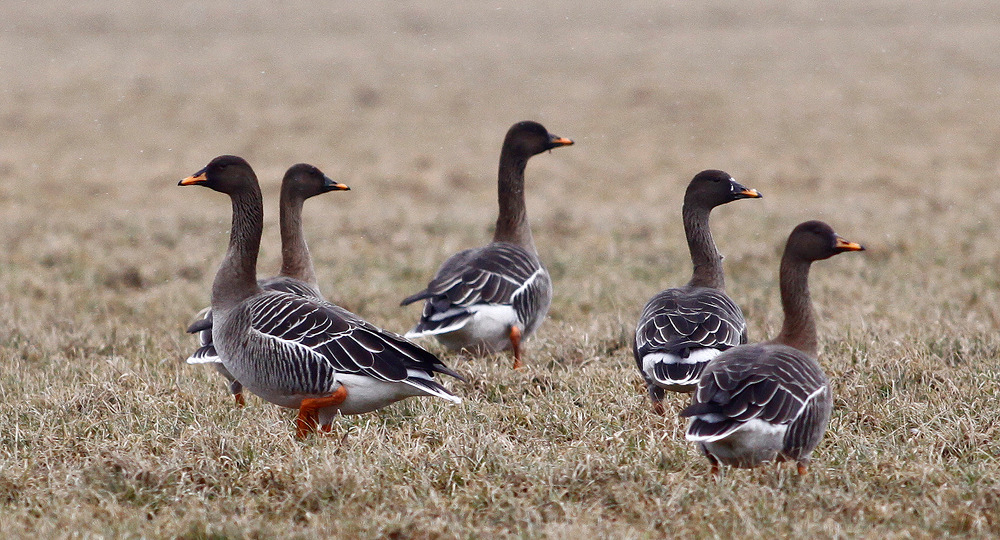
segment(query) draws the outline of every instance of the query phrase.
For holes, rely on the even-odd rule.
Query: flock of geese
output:
[[[449,349],[485,353],[512,350],[514,369],[522,367],[522,343],[544,320],[552,299],[552,282],[535,249],[524,202],[524,171],[531,156],[574,142],[550,133],[540,123],[524,121],[510,127],[501,150],[498,184],[499,213],[492,243],[460,252],[446,259],[426,288],[402,300],[403,306],[423,300],[423,311],[415,327],[403,336],[381,329],[323,298],[301,227],[304,200],[326,192],[350,189],[310,165],[296,164],[285,173],[280,191],[281,272],[275,277],[258,281],[256,268],[263,226],[263,200],[256,175],[244,158],[221,155],[178,185],[200,185],[228,195],[233,207],[229,246],[213,283],[210,304],[187,330],[198,335],[200,345],[187,362],[212,364],[229,382],[230,391],[241,406],[243,388],[271,403],[298,410],[295,433],[301,438],[316,430],[329,431],[337,414],[362,414],[411,396],[435,396],[458,403],[461,399],[435,379],[436,374],[465,379],[410,339],[432,336]],[[685,193],[682,215],[694,270],[688,284],[657,293],[645,306],[636,327],[633,353],[656,412],[663,415],[665,391],[692,393],[691,404],[679,414],[690,419],[686,438],[697,443],[717,474],[721,465],[750,468],[766,462],[797,461],[799,474],[806,474],[811,454],[825,432],[833,403],[829,382],[817,361],[817,327],[807,284],[811,263],[847,251],[863,251],[862,245],[844,240],[822,221],[808,221],[797,226],[788,237],[779,271],[784,323],[776,339],[748,345],[746,322],[740,309],[725,293],[722,260],[708,227],[711,209],[736,200],[762,197],[719,170],[706,170],[693,177]]]

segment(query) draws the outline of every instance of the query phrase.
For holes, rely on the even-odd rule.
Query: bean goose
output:
[[[515,369],[522,367],[521,341],[535,332],[547,313],[552,297],[551,280],[537,254],[526,212],[524,194],[524,172],[529,158],[544,151],[573,144],[572,140],[551,134],[540,123],[525,121],[513,125],[507,133],[501,151],[498,179],[498,196],[499,210],[493,242],[483,247],[464,250],[446,260],[426,289],[404,299],[401,306],[425,299],[421,320],[405,336],[409,338],[433,336],[449,349],[467,349],[486,353],[513,349]]]
[[[691,259],[694,267],[692,278],[685,286],[668,289],[657,294],[645,305],[635,331],[633,353],[638,367],[644,379],[655,411],[662,415],[665,390],[680,392],[692,392],[702,371],[709,360],[723,351],[747,341],[746,323],[739,307],[726,295],[722,259],[713,240],[709,226],[710,211],[717,206],[745,198],[760,198],[761,194],[738,183],[727,173],[715,169],[699,172],[690,182],[684,197],[682,216]]]
[[[846,251],[862,251],[864,247],[837,236],[829,225],[818,221],[808,221],[797,226],[789,236],[780,265],[780,289],[784,320],[780,334],[772,341],[735,347],[717,356],[706,366],[693,396],[692,404],[680,413],[682,417],[692,417],[685,438],[697,443],[712,465],[713,473],[719,473],[719,464],[748,468],[770,461],[796,460],[799,475],[806,474],[810,456],[824,434],[832,408],[832,396],[829,381],[817,361],[817,335],[815,317],[808,287],[808,275],[812,263]]]
[[[263,223],[263,204],[257,179],[247,162],[236,156],[221,156],[214,159],[203,169],[181,181],[180,185],[200,185],[230,195],[233,213],[229,247],[213,283],[211,307],[213,314],[212,337],[219,356],[227,370],[251,392],[274,404],[298,409],[297,433],[301,438],[319,425],[328,427],[336,414],[359,414],[375,410],[407,397],[425,395],[437,396],[457,403],[461,400],[433,378],[434,373],[443,373],[461,379],[459,375],[445,366],[433,355],[398,335],[380,329],[342,308],[320,299],[261,288],[256,279],[256,266]]]
[[[281,186],[279,207],[280,215],[279,219],[282,251],[282,266],[278,275],[257,282],[262,288],[322,299],[310,253],[304,237],[302,225],[302,209],[305,200],[314,196],[333,191],[350,190],[348,186],[335,182],[314,166],[301,163],[289,168],[284,175]],[[239,407],[244,405],[241,383],[226,369],[216,353],[212,340],[212,316],[210,308],[206,308],[197,315],[198,320],[187,329],[188,333],[198,333],[200,347],[187,360],[188,364],[209,363],[229,381],[229,389]]]

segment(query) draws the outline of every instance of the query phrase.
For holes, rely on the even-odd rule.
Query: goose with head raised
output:
[[[263,224],[263,207],[260,189],[255,175],[246,160],[235,156],[221,156],[214,159],[203,169],[181,181],[180,186],[201,185],[231,196],[233,215],[229,246],[213,283],[211,307],[213,313],[212,336],[218,355],[226,369],[250,391],[271,403],[298,409],[297,434],[301,437],[319,425],[328,426],[336,414],[359,414],[375,410],[407,397],[425,395],[437,396],[455,402],[461,400],[435,380],[434,373],[443,373],[462,379],[433,355],[400,336],[380,329],[344,309],[318,298],[262,289],[256,280],[256,266]]]
[[[498,198],[499,210],[493,242],[483,247],[464,250],[446,259],[426,289],[408,297],[400,303],[404,306],[421,300],[425,300],[421,319],[405,337],[411,338],[432,336],[450,349],[465,349],[489,353],[512,348],[515,369],[522,366],[521,342],[535,331],[546,315],[552,298],[551,280],[537,254],[526,212],[524,192],[524,173],[529,158],[547,150],[573,144],[572,140],[554,135],[537,122],[525,121],[513,125],[507,133],[501,151],[498,179]]]
[[[692,392],[707,362],[722,351],[747,342],[746,324],[742,311],[726,294],[722,260],[709,229],[709,215],[715,207],[734,201],[749,198],[760,198],[761,194],[738,183],[727,173],[717,170],[704,170],[693,177],[686,190],[682,210],[682,217],[691,259],[694,267],[692,278],[686,285],[662,291],[649,300],[642,312],[634,334],[633,355],[646,384],[655,412],[662,414],[665,391]]]
[[[832,410],[832,395],[829,381],[817,360],[818,342],[814,310],[808,289],[808,275],[812,263],[844,252],[865,250],[862,245],[842,239],[828,224],[818,221],[808,221],[797,226],[789,236],[780,264],[779,277],[784,319],[781,331],[774,340],[735,347],[715,357],[705,368],[693,395],[692,404],[681,412],[681,417],[691,417],[686,438],[697,443],[712,465],[713,472],[718,473],[720,464],[748,469],[770,461],[796,460],[799,474],[806,474],[811,454],[822,438]]]
[[[282,263],[279,275],[257,281],[261,288],[322,299],[310,253],[304,235],[302,223],[302,208],[306,199],[325,193],[351,189],[344,184],[333,181],[315,166],[301,163],[289,168],[284,175],[281,186],[279,204],[279,221],[282,251]],[[229,381],[229,389],[240,407],[245,403],[242,393],[242,385],[225,367],[218,356],[212,341],[212,314],[210,308],[204,308],[197,316],[197,321],[188,328],[188,333],[197,333],[200,346],[186,361],[190,364],[209,363]]]

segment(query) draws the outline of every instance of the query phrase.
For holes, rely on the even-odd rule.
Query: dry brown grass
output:
[[[775,537],[927,537],[1000,535],[1000,406],[997,190],[1000,90],[1000,22],[991,1],[950,3],[775,2],[744,9],[719,1],[684,7],[657,2],[608,8],[605,2],[481,3],[440,0],[432,3],[181,3],[8,3],[0,31],[0,247],[0,536],[270,537],[274,536],[521,537]],[[459,407],[431,399],[405,401],[376,414],[342,419],[332,437],[295,442],[289,413],[252,398],[246,410],[235,410],[214,373],[180,363],[193,344],[181,330],[204,302],[225,243],[230,210],[222,196],[173,186],[220,152],[246,156],[264,180],[268,213],[261,269],[277,269],[276,180],[291,163],[309,161],[354,189],[310,201],[305,222],[327,295],[384,327],[404,331],[418,314],[396,303],[423,285],[446,254],[486,241],[493,218],[497,152],[504,129],[520,119],[536,119],[578,145],[534,158],[528,172],[529,207],[539,248],[554,277],[556,295],[549,320],[528,347],[527,370],[511,373],[507,361],[446,356],[471,382],[453,387],[468,399]],[[747,311],[754,339],[772,335],[781,323],[775,275],[779,248],[795,223],[817,217],[871,249],[817,264],[812,285],[822,319],[822,359],[835,384],[836,410],[810,476],[800,480],[787,470],[736,471],[713,483],[675,416],[652,416],[630,356],[628,337],[643,302],[661,288],[684,282],[690,271],[679,223],[681,191],[693,173],[709,167],[725,169],[767,198],[720,208],[712,224],[726,260],[730,293]]]

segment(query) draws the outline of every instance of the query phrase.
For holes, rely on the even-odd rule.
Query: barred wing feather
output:
[[[706,362],[656,362],[650,372],[644,369],[644,358],[653,354],[672,355],[685,360],[692,350],[703,348],[723,351],[745,343],[747,339],[746,323],[739,307],[722,292],[714,288],[677,288],[664,291],[649,301],[644,309],[635,333],[634,356],[640,371],[662,384],[674,384],[680,381],[696,382]]]
[[[794,423],[815,401],[829,395],[829,382],[815,360],[800,351],[783,345],[771,344],[760,344],[740,347],[722,354],[708,364],[695,391],[692,405],[681,412],[681,416],[693,417],[686,436],[690,440],[712,441],[721,439],[751,420],[756,419],[775,425]]]
[[[472,314],[470,307],[489,304],[513,305],[522,321],[541,305],[539,290],[548,286],[548,276],[536,257],[518,246],[498,241],[481,248],[461,251],[446,261],[426,289],[403,300],[402,306],[421,300],[427,300],[420,321],[413,333],[439,332],[443,329],[460,327]]]
[[[344,309],[330,303],[283,293],[259,295],[249,305],[252,315],[251,326],[255,331],[279,341],[294,344],[309,351],[337,373],[362,374],[382,381],[401,382],[408,380],[408,370],[413,369],[425,372],[429,375],[435,372],[444,373],[460,378],[457,374],[443,365],[435,356],[397,335],[380,329]],[[324,371],[307,360],[309,373]]]

